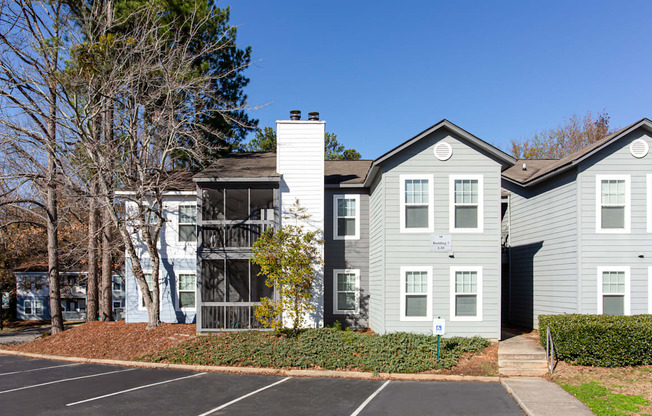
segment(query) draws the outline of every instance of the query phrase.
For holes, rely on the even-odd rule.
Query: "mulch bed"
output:
[[[27,352],[53,355],[92,358],[129,360],[160,351],[196,336],[196,324],[163,324],[157,328],[148,330],[145,323],[137,323],[127,324],[123,321],[113,322],[102,322],[98,321],[77,326],[56,335],[43,338],[32,342],[4,348]]]

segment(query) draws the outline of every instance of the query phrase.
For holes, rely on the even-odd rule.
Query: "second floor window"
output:
[[[360,219],[360,195],[334,195],[334,239],[338,240],[349,239],[358,239],[360,227],[359,223]]]
[[[432,232],[434,228],[433,225],[433,200],[432,187],[433,179],[432,175],[401,175],[400,179],[401,183],[400,197],[401,205],[401,209],[400,228],[402,232]]]
[[[195,242],[197,237],[196,236],[196,205],[180,205],[179,208],[178,228],[179,242]]]
[[[456,232],[481,232],[483,228],[482,190],[483,182],[481,175],[469,175],[461,176],[455,175],[450,177],[450,186],[451,190],[450,199],[450,230]]]
[[[596,224],[596,231],[608,233],[629,232],[630,226],[630,206],[629,202],[630,198],[629,179],[629,175],[618,175],[612,176],[598,175],[596,182],[597,189]]]

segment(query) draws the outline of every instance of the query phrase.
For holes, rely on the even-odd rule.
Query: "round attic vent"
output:
[[[638,139],[633,141],[630,145],[630,152],[634,157],[638,158],[642,158],[646,156],[649,150],[649,146],[647,142],[643,139]]]
[[[450,144],[446,142],[442,141],[441,141],[434,146],[434,154],[436,158],[442,161],[445,161],[449,159],[452,155],[452,148]]]

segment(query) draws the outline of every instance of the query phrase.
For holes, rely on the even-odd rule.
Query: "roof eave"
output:
[[[193,181],[199,183],[279,183],[281,179],[279,175],[274,177],[264,177],[250,178],[244,177],[222,178],[193,178]]]

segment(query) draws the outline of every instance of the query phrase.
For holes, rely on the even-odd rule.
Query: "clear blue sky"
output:
[[[308,111],[318,111],[326,122],[326,130],[337,134],[340,142],[361,152],[363,158],[373,159],[445,117],[485,141],[507,150],[511,139],[525,138],[540,130],[557,126],[569,115],[606,110],[611,116],[611,126],[621,127],[645,117],[652,118],[652,1],[517,1],[511,2],[489,1],[314,1],[224,0],[217,3],[219,7],[231,6],[231,23],[238,26],[238,45],[252,45],[254,63],[245,73],[252,79],[246,90],[251,105],[267,105],[250,114],[260,120],[260,127],[274,126],[277,119],[288,119],[290,109],[300,109],[306,119]]]

